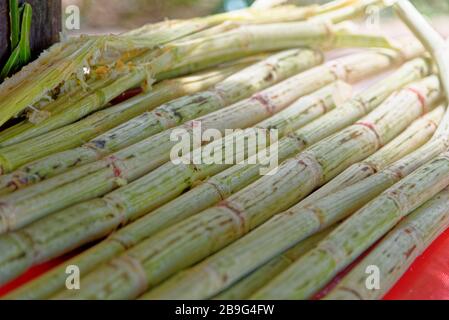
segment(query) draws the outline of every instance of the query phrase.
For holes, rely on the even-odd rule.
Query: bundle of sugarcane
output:
[[[395,89],[402,85],[419,78],[428,72],[426,61],[419,59],[408,63],[386,80],[381,81],[373,86],[363,94],[356,97],[350,102],[331,112],[323,118],[302,129],[280,142],[279,153],[282,159],[293,155],[311,144],[351,123],[366,112],[374,108]],[[183,202],[171,213],[170,205],[165,209],[161,209],[159,214],[149,214],[147,221],[137,222],[130,229],[140,231],[140,236],[136,231],[127,233],[124,228],[123,239],[129,239],[136,238],[136,242],[140,241],[149,236],[160,228],[193,214],[212,205],[221,199],[215,190],[205,187],[206,188],[193,189],[191,193],[198,195],[203,194],[195,190],[203,190],[206,196],[200,198],[196,197],[187,197],[193,205],[192,210],[187,210]],[[155,172],[131,185],[118,190],[117,194],[128,194],[129,200],[122,203],[122,207],[126,207],[131,220],[143,213],[150,211],[163,200],[173,196],[164,191],[160,192],[159,184],[160,178],[167,176],[161,172],[173,172],[173,165],[168,164]],[[259,165],[240,165],[232,168],[216,179],[212,184],[218,187],[218,190],[227,190],[228,186],[232,193],[244,187],[259,177]],[[83,219],[83,204],[61,212],[42,221],[41,225],[54,225],[62,228],[67,232],[72,228],[70,212],[77,215],[77,219]],[[179,190],[179,181],[185,180],[186,169],[177,170],[179,179],[165,180],[166,190]],[[359,67],[362,74],[370,73],[371,67],[364,62]],[[98,214],[99,220],[104,220],[104,215],[110,212],[110,206],[103,205],[103,214]],[[107,250],[102,249],[105,255],[110,258],[111,246],[117,248],[113,242]],[[86,236],[82,241],[93,239],[88,230],[83,226]],[[92,223],[93,214],[86,212],[86,223]],[[73,247],[74,243],[65,247],[60,246],[59,254]],[[15,265],[6,258],[3,265],[6,271],[8,265]],[[22,262],[26,268],[32,262],[26,259]],[[309,138],[298,145],[301,135]],[[85,258],[86,265],[95,260]],[[99,236],[105,233],[101,230],[95,230]],[[54,243],[62,244],[61,239],[55,239]],[[222,171],[224,166],[214,166],[216,171],[219,167]],[[134,205],[125,205],[129,201],[133,201]],[[32,233],[33,224],[27,233]],[[90,203],[98,205],[98,200]],[[353,73],[358,69],[352,66]],[[62,223],[61,217],[68,222]],[[79,242],[75,245],[79,245],[85,242]],[[43,253],[43,247],[38,250]],[[77,241],[79,237],[71,239]],[[180,186],[183,191],[185,186]],[[143,200],[137,200],[136,196]],[[77,224],[82,220],[76,220]],[[184,210],[188,211],[183,215]],[[61,277],[60,273],[56,276]],[[364,108],[360,108],[362,104]]]
[[[0,124],[17,114],[25,119],[0,133],[0,206],[0,284],[6,283],[30,268],[96,240],[108,238],[7,296],[11,299],[76,298],[106,298],[181,299],[310,298],[413,210],[417,210],[394,230],[328,295],[329,299],[378,298],[389,289],[415,258],[448,225],[447,191],[442,191],[449,183],[449,113],[440,102],[449,89],[445,44],[405,0],[396,5],[401,17],[412,29],[433,57],[423,56],[423,47],[416,42],[404,48],[385,38],[351,33],[340,23],[361,13],[371,4],[386,5],[380,0],[338,0],[322,6],[298,7],[256,2],[271,9],[254,8],[202,18],[164,22],[143,27],[118,36],[82,37],[58,44],[0,87],[0,95],[10,105],[0,116]],[[385,281],[381,292],[369,292],[364,286],[364,268],[381,258],[380,268]],[[397,66],[397,70],[349,100],[349,85]],[[344,47],[378,47],[323,63],[323,52],[309,47],[329,49]],[[77,265],[83,276],[81,290],[66,290],[66,266]],[[140,87],[138,95],[112,107],[109,103],[128,89]],[[25,79],[31,75],[42,80],[42,86],[33,87]],[[187,144],[180,146],[179,131],[189,138]],[[438,65],[440,79],[434,74],[433,61]],[[194,140],[212,133],[207,141]],[[21,87],[31,91],[25,99]]]
[[[402,219],[444,189],[449,183],[447,151],[421,167],[395,185],[388,189],[361,209],[326,238],[320,244],[253,296],[257,298],[268,298],[282,292],[281,298],[304,298],[309,297],[326,283],[334,275],[356,258],[365,250],[379,239]],[[448,62],[443,54],[445,46],[444,41],[437,35],[409,2],[401,0],[396,6],[403,19],[409,24],[419,37],[425,39],[424,43],[434,55],[440,70],[447,97],[449,92],[447,73]],[[445,116],[433,140],[415,152],[415,161],[409,162],[409,167],[418,164],[420,159],[434,152],[438,153],[447,148],[448,128],[448,111]],[[295,276],[300,274],[301,278],[287,284]],[[433,228],[426,225],[425,220],[421,219],[423,228]],[[314,270],[309,269],[312,262]],[[388,260],[381,263],[389,264]],[[412,221],[417,217],[411,217]]]
[[[277,128],[281,136],[285,135],[315,118],[327,110],[334,108],[337,103],[346,99],[349,93],[348,86],[341,82],[337,82],[321,89],[309,96],[302,98],[282,112],[260,123],[257,127],[262,128]],[[115,246],[115,242],[129,234],[136,233],[135,228],[142,228],[143,225],[152,227],[148,228],[144,228],[145,232],[142,236],[148,236],[148,234],[154,232],[168,223],[162,221],[158,223],[151,222],[140,221],[125,228],[105,241],[105,243],[99,246],[101,249],[95,249],[95,255],[99,257],[101,251],[106,252],[101,254],[102,258],[106,260],[111,257],[111,253],[119,254],[116,251],[107,249],[111,244],[113,250]],[[49,217],[46,222],[42,221],[41,225],[46,224],[51,224],[58,220],[58,216],[66,215],[65,211]],[[164,170],[168,172],[176,167],[170,163],[165,166]],[[101,237],[104,232],[101,228],[97,229],[97,237]],[[83,271],[88,271],[91,267],[84,266]],[[85,253],[83,257],[89,257],[90,253]],[[84,265],[84,263],[77,262],[77,265]],[[64,250],[65,244],[59,249]],[[70,227],[64,224],[64,229]],[[159,172],[156,172],[153,177],[157,176]],[[74,221],[66,220],[70,224]],[[59,221],[58,228],[62,226]],[[215,167],[220,170],[220,165]],[[182,216],[176,218],[182,220]],[[80,223],[79,218],[76,223]],[[167,216],[166,221],[170,220]]]
[[[261,223],[272,214],[293,202],[299,195],[304,187],[309,188],[315,182],[312,176],[315,171],[303,176],[299,174],[297,179],[295,179],[294,169],[289,168],[293,174],[284,173],[285,164],[294,164],[289,161],[283,164],[274,176],[267,176],[262,178],[255,183],[230,198],[213,209],[209,209],[201,213],[159,233],[130,250],[125,256],[128,257],[132,255],[134,263],[142,261],[147,279],[146,285],[140,279],[128,279],[126,268],[116,268],[116,264],[112,262],[86,278],[84,287],[87,296],[104,293],[100,284],[95,290],[93,283],[108,285],[106,280],[111,273],[117,273],[115,279],[122,278],[125,282],[120,282],[121,291],[107,292],[117,297],[126,297],[133,296],[145,286],[153,286],[174,272],[193,263],[228,244],[232,240],[242,236],[245,231],[256,226]],[[409,93],[410,104],[415,104],[417,111],[422,112],[420,101],[415,94],[408,90],[404,90],[403,95],[396,98],[401,100]],[[241,203],[237,207],[241,217],[246,217],[241,220],[234,219],[234,211],[230,211],[231,203],[237,202]],[[371,145],[371,149],[367,148],[357,148],[363,153],[370,152],[376,148],[376,143],[371,143],[368,138],[367,145]],[[438,96],[438,89],[432,88],[428,92],[431,96]],[[390,105],[398,102],[390,100],[383,108],[383,110],[390,110]],[[291,185],[294,181],[298,182],[299,187],[288,188],[287,184]],[[401,130],[401,121],[408,121],[402,118],[394,130]],[[348,149],[346,153],[350,153],[356,158],[358,153]],[[271,184],[273,188],[267,187],[265,192],[261,186]],[[327,141],[329,146],[335,146],[334,140]],[[375,139],[369,130],[366,135]],[[105,276],[101,281],[97,281],[101,274]],[[278,199],[282,198],[284,203],[280,205]],[[248,204],[244,214],[243,205]],[[180,238],[174,243],[172,237]],[[249,220],[252,212],[255,218]],[[294,161],[296,167],[300,161]],[[245,226],[239,225],[245,220]],[[204,228],[208,230],[207,234],[203,232]],[[165,265],[162,269],[156,265]],[[359,130],[359,125],[352,130]],[[195,247],[194,253],[189,249]],[[276,183],[283,180],[284,184]],[[386,120],[383,115],[379,118]],[[198,238],[197,233],[203,235]],[[428,78],[427,83],[433,80]],[[342,143],[347,140],[340,139]],[[290,199],[285,199],[288,194]],[[322,142],[317,146],[323,146]],[[92,284],[91,288],[87,283]],[[209,245],[213,243],[213,248]],[[349,158],[348,162],[353,159]]]
[[[1,232],[17,229],[55,211],[88,199],[100,196],[140,177],[170,160],[171,149],[178,143],[172,140],[173,129],[158,134],[117,152],[106,158],[80,167],[27,188],[3,197]],[[190,134],[200,122],[202,133],[209,128],[217,129],[223,134],[227,129],[248,127],[285,108],[296,99],[340,78],[354,81],[390,66],[392,62],[389,56],[382,53],[362,53],[341,58],[292,77],[247,99],[233,105],[200,118],[196,121],[191,121],[180,127]],[[393,84],[388,88],[385,82],[373,88],[373,104],[379,103],[387,93],[428,71],[426,62],[420,58],[408,64],[391,78]],[[175,182],[175,172],[179,172],[180,180],[186,180],[184,176],[193,169],[179,165],[170,173],[172,179],[164,183],[177,183],[173,189],[168,187],[171,192],[158,197],[158,205],[180,194],[187,186],[181,189],[182,184]],[[328,123],[332,123],[331,129],[337,127],[339,118],[347,119],[365,112],[357,102],[342,109],[338,108],[336,117],[327,117]],[[223,165],[206,168],[203,172],[194,175],[200,177],[207,177],[206,172],[213,173],[219,167],[223,170]],[[329,131],[327,125],[311,131],[313,135],[319,135],[321,130]],[[344,70],[345,66],[351,66],[350,73],[338,72],[334,70]],[[145,191],[153,185],[154,179],[151,174],[147,179],[153,180],[145,187]],[[154,170],[153,175],[159,174],[158,180],[167,175]],[[139,183],[144,186],[145,178]],[[147,203],[154,204],[148,197]],[[194,183],[189,179],[186,183]]]
[[[209,209],[185,222],[186,225],[205,220],[208,216],[231,217],[237,209],[240,217],[244,217],[242,222],[229,225],[227,230],[222,226],[213,234],[209,231],[208,240],[213,242],[215,247],[224,246],[231,236],[220,238],[222,232],[233,233],[233,239],[237,239],[256,226],[262,223],[275,214],[287,208],[308,194],[316,187],[331,179],[358,158],[364,158],[378,149],[379,145],[390,140],[416,117],[423,113],[422,100],[409,90],[405,89],[390,98],[368,116],[356,124],[318,143],[296,157],[283,163],[275,175],[262,178],[213,209]],[[191,269],[182,272],[148,294],[155,298],[177,298],[184,294],[194,298],[202,298],[214,295],[274,256],[269,254],[273,248],[278,254],[291,246],[290,237],[297,237],[300,233],[299,228],[293,224],[282,225],[276,222],[279,218],[273,220],[276,227],[272,228],[273,223],[266,224],[242,239],[230,245]],[[430,76],[413,86],[419,90],[430,104],[440,96],[438,79]],[[164,231],[136,247],[135,251],[156,239],[165,245],[164,236],[168,238]],[[184,257],[183,261],[176,261],[164,260],[166,267],[170,263],[175,269],[184,263],[193,263],[190,258]],[[160,258],[156,256],[144,262],[146,267]],[[397,112],[403,113],[407,109],[411,118],[399,117]],[[263,244],[264,250],[254,250],[255,243]],[[181,231],[181,223],[166,230],[172,232],[176,228]],[[279,244],[290,242],[286,247]],[[287,232],[290,227],[295,232]],[[205,249],[212,253],[213,248]],[[280,205],[278,199],[284,202]],[[190,241],[195,242],[188,235]],[[212,273],[205,270],[214,270]],[[414,108],[416,113],[412,115]]]

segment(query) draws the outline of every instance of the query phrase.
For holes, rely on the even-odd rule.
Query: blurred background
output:
[[[63,0],[63,9],[70,5],[76,5],[80,8],[81,16],[81,30],[74,33],[99,33],[120,32],[134,28],[146,23],[160,21],[167,18],[173,19],[184,18],[188,18],[239,9],[250,6],[255,0]],[[431,17],[437,25],[437,29],[449,28],[449,20],[445,20],[449,15],[449,0],[414,0],[413,2],[421,12]],[[316,3],[324,3],[329,1],[323,0],[291,0],[287,3],[298,5],[306,5]],[[382,18],[387,22],[393,15],[387,10],[382,13]]]

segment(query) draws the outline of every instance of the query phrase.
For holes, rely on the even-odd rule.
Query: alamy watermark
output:
[[[78,6],[74,5],[70,5],[65,8],[65,21],[64,25],[67,30],[80,30],[81,26],[80,12],[80,8]]]
[[[68,267],[67,265],[65,272],[68,276],[67,276],[65,285],[68,290],[80,290],[81,286],[80,281],[80,270],[78,266],[74,265],[69,265]]]
[[[371,290],[380,290],[380,270],[378,266],[374,265],[370,265],[366,267],[365,272],[368,275],[365,281],[365,285],[366,289]]]
[[[259,171],[261,175],[272,175],[277,172],[278,164],[278,130],[274,129],[253,128],[243,129],[226,129],[223,136],[221,131],[217,129],[207,129],[203,131],[201,126],[201,122],[193,121],[191,130],[183,129],[174,129],[171,133],[170,138],[172,142],[177,142],[171,150],[170,157],[172,163],[176,165],[183,164],[206,165],[216,164],[221,165],[251,164],[260,166]]]

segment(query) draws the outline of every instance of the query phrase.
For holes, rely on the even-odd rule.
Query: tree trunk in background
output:
[[[26,2],[30,3],[33,10],[33,14],[31,28],[31,48],[34,59],[44,50],[59,40],[59,33],[61,30],[61,0],[27,0]],[[0,70],[3,65],[11,53],[10,42],[9,19],[9,9],[8,0],[0,0]],[[21,0],[21,4],[26,1]]]

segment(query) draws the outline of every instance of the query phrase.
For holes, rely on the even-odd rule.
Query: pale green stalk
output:
[[[41,234],[40,228],[48,228],[53,222],[58,221],[53,229],[55,238],[47,233],[48,238],[52,243],[55,239],[59,249],[55,251],[49,246],[50,251],[40,250],[39,259],[48,259],[52,255],[58,255],[63,248],[74,247],[71,241],[77,238],[81,240],[96,237],[102,237],[105,233],[109,233],[119,226],[120,222],[116,221],[114,213],[106,219],[114,218],[112,222],[104,220],[101,225],[92,223],[92,211],[84,211],[87,215],[86,226],[80,229],[77,237],[68,237],[66,232],[61,233],[62,228],[73,231],[73,223],[84,225],[82,214],[74,219],[68,211],[51,216],[47,219],[41,221],[27,229],[26,234]],[[258,124],[258,128],[276,128],[282,137],[311,119],[314,110],[318,115],[327,106],[331,107],[334,103],[334,95],[341,94],[340,98],[346,98],[348,94],[347,86],[340,83],[336,83],[316,92],[312,95],[305,97],[282,112]],[[148,176],[147,181],[141,185],[137,185],[137,189],[145,187],[150,193],[154,192],[159,193],[157,188],[166,176],[173,176],[172,181],[176,181],[175,177],[184,178],[185,188],[190,184],[203,179],[217,171],[230,166],[225,164],[188,166],[184,165],[179,166],[169,163]],[[159,226],[148,228],[140,228],[143,223],[153,223],[149,221],[141,221],[121,230],[100,246],[101,250],[93,250],[97,256],[102,252],[102,257],[106,261],[110,258],[109,254],[117,249],[117,243],[124,245],[130,235],[138,241],[144,237],[173,222],[169,219],[158,222]],[[122,213],[128,216],[127,220],[134,220],[139,216],[139,212],[147,212],[134,206],[128,211]],[[221,148],[234,144],[233,140],[245,135],[241,133],[234,135],[234,139],[229,139],[212,143]],[[83,272],[88,272],[93,266],[82,263],[83,259],[92,260],[88,253],[82,256],[80,263],[83,267]],[[238,155],[252,154],[256,151],[249,147],[234,152]],[[146,211],[151,203],[150,198],[152,197],[148,192],[141,195],[148,200],[142,202]],[[23,269],[30,263],[36,263],[37,260],[22,260]],[[112,208],[106,204],[102,211],[108,211]],[[156,202],[161,201],[161,196],[156,195],[154,198]],[[111,223],[117,223],[116,227],[111,229]],[[15,273],[19,271],[18,265],[15,265]],[[64,240],[58,237],[64,233]],[[7,263],[2,270],[8,270]],[[126,250],[126,246],[121,248],[121,252]],[[255,143],[248,140],[248,145]],[[110,194],[108,199],[115,199]],[[126,197],[126,189],[122,194]],[[175,188],[180,184],[176,182]],[[89,204],[98,203],[94,201]],[[95,258],[97,264],[99,259]],[[89,230],[93,225],[94,229]],[[192,170],[187,170],[190,166]],[[107,227],[107,231],[102,228]],[[133,243],[128,243],[129,247]],[[80,233],[84,234],[85,239]],[[162,197],[166,197],[165,193]],[[60,218],[64,219],[64,223]],[[31,251],[33,246],[30,246]]]
[[[245,277],[229,288],[225,290],[213,298],[217,300],[240,300],[247,299],[252,294],[259,289],[272,278],[284,270],[295,261],[311,249],[335,228],[329,228],[301,242],[284,253],[270,261]],[[140,299],[146,299],[145,294]]]
[[[210,298],[231,285],[240,278],[312,234],[305,232],[307,225],[301,230],[292,223],[279,222],[283,216],[291,217],[290,211],[275,218],[244,237],[244,235],[276,214],[286,209],[303,198],[315,188],[330,180],[347,167],[373,153],[385,142],[390,141],[424,111],[419,97],[408,89],[404,89],[387,100],[378,108],[359,122],[318,143],[296,157],[284,162],[273,176],[263,177],[248,187],[217,206],[160,233],[130,250],[140,253],[144,247],[149,250],[148,255],[132,255],[147,273],[147,279],[152,280],[154,263],[163,263],[168,271],[160,271],[159,277],[182,269],[198,261],[199,254],[195,254],[193,259],[180,250],[184,246],[194,247],[203,254],[212,253],[224,247],[225,248],[191,268],[176,275],[155,289],[150,293],[153,298],[162,299],[203,299]],[[433,76],[414,84],[430,104],[440,97],[438,78]],[[213,216],[217,221],[230,219],[226,225],[207,224],[207,227],[198,225],[196,231],[186,234],[186,228],[201,222],[205,225]],[[214,244],[213,249],[195,238],[197,231],[202,232],[204,227],[208,229],[208,235],[203,237]],[[173,246],[168,241],[173,237],[186,237],[180,241],[184,244]],[[171,250],[171,258],[158,253],[151,256],[153,250]],[[262,246],[265,250],[256,250]]]
[[[447,99],[449,99],[449,60],[447,57],[449,47],[445,40],[435,31],[430,24],[417,10],[408,0],[399,0],[395,5],[395,10],[401,19],[410,29],[434,58],[439,70],[439,75],[442,82],[443,90]],[[447,110],[441,126],[438,129],[434,139],[437,139],[441,136],[446,138],[449,131],[449,110]]]
[[[374,154],[366,159],[350,167],[338,176],[303,200],[300,204],[304,207],[314,203],[318,200],[326,196],[336,192],[347,186],[354,184],[374,174],[383,170],[393,163],[399,160],[419,148],[433,136],[442,118],[445,111],[445,107],[441,106],[428,113],[416,121],[405,131],[391,142]]]
[[[183,97],[163,105],[152,111],[146,112],[98,136],[100,130],[96,129],[97,137],[84,144],[80,142],[88,140],[86,136],[69,139],[63,132],[73,134],[72,130],[61,129],[24,143],[10,147],[10,159],[17,164],[25,163],[47,154],[51,155],[26,165],[11,174],[0,177],[0,186],[4,188],[10,185],[12,179],[17,182],[12,186],[24,186],[44,180],[80,165],[87,164],[163,131],[230,105],[274,84],[321,63],[323,58],[319,52],[305,49],[291,50],[276,54],[227,78],[206,91]],[[56,153],[54,151],[79,146],[81,147]],[[75,125],[76,129],[80,129],[86,119],[81,125]]]

